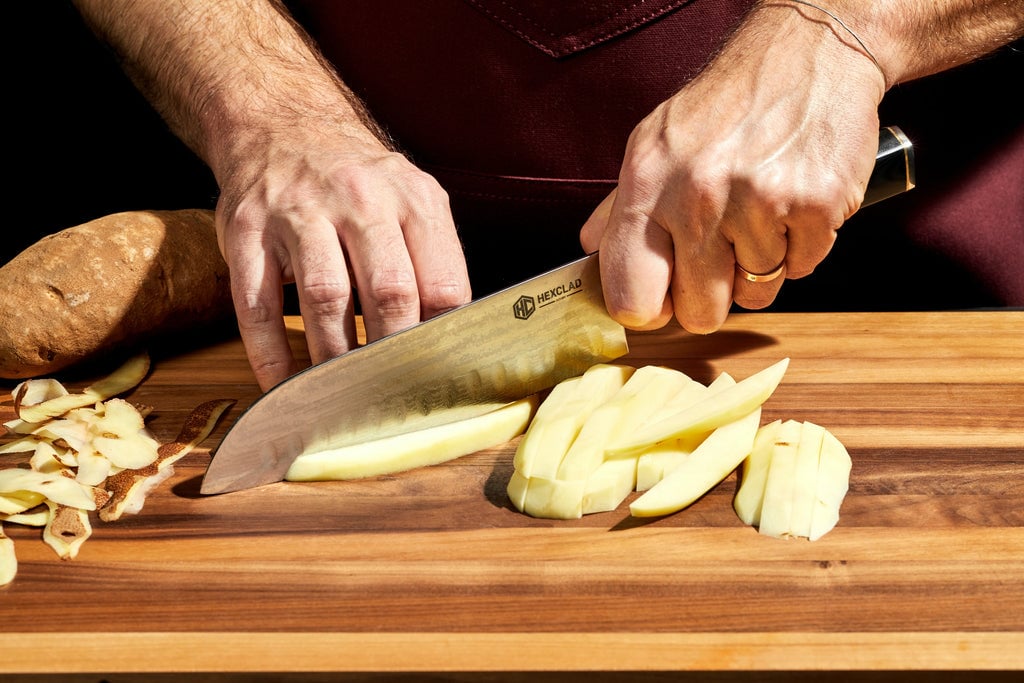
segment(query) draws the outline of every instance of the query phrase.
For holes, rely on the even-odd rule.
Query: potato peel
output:
[[[18,384],[12,393],[17,418],[3,425],[16,439],[0,447],[0,454],[31,453],[28,467],[0,468],[0,522],[42,528],[42,539],[62,560],[74,559],[93,530],[90,513],[95,510],[102,521],[113,521],[128,513],[139,512],[147,493],[173,473],[173,464],[209,436],[221,415],[236,402],[223,398],[205,403],[192,410],[174,442],[161,445],[147,431],[145,421],[153,407],[136,405],[115,397],[135,387],[149,373],[150,363],[147,353],[132,357],[115,372],[78,393],[69,393],[57,380],[33,379]],[[0,587],[13,581],[18,567],[13,541],[0,530]]]
[[[145,377],[150,367],[150,359],[147,353],[141,353],[134,356],[105,378],[87,387],[80,393],[49,394],[47,399],[35,402],[28,400],[30,388],[36,391],[33,386],[43,383],[53,392],[52,384],[56,380],[48,379],[31,379],[21,383],[15,390],[15,412],[22,421],[33,423],[42,422],[48,419],[62,415],[76,408],[90,406],[126,392],[138,385]]]
[[[175,440],[159,447],[157,460],[143,467],[133,470],[123,470],[109,477],[106,484],[112,496],[109,502],[99,510],[99,517],[106,522],[115,521],[125,514],[133,514],[142,509],[146,496],[157,485],[173,474],[173,465],[209,436],[222,414],[235,404],[235,400],[220,399],[203,403],[190,413]]]
[[[92,528],[88,513],[85,509],[62,505],[47,499],[46,503],[50,511],[49,520],[43,530],[43,541],[52,548],[62,560],[75,559],[82,545],[92,535]]]

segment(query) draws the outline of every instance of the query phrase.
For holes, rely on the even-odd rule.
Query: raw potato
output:
[[[600,375],[612,381],[599,392],[582,390],[588,375],[556,385],[538,411],[520,445],[507,491],[514,507],[530,516],[557,519],[574,519],[590,513],[614,510],[635,490],[650,489],[630,507],[635,516],[665,515],[688,506],[735,470],[751,450],[760,419],[760,404],[774,389],[786,367],[785,360],[748,379],[740,392],[735,389],[741,385],[724,373],[707,388],[675,369],[647,365],[632,372],[628,366],[603,365],[591,368],[591,387]],[[629,443],[637,433],[646,434],[664,424],[684,424],[685,428],[644,448],[613,448],[614,444]],[[624,375],[614,375],[616,367],[625,370]],[[532,458],[522,455],[529,448]]]
[[[672,397],[695,385],[701,389],[700,385],[678,371],[658,366],[645,366],[636,370],[619,390],[591,413],[559,464],[557,475],[558,479],[587,479],[603,462],[605,448],[609,442],[626,436],[642,424],[649,418],[653,407],[661,406]]]
[[[347,480],[395,473],[444,462],[510,441],[524,432],[539,403],[538,396],[531,396],[477,417],[410,433],[327,451],[301,455],[295,460],[285,475],[287,481]]]
[[[517,448],[513,462],[515,469],[526,477],[555,478],[564,456],[572,445],[590,414],[623,387],[634,372],[634,367],[615,364],[597,364],[578,377],[563,381],[555,386],[538,410],[537,414]]]
[[[751,451],[760,421],[761,410],[759,406],[746,416],[715,429],[711,434],[659,482],[630,505],[630,511],[633,516],[646,517],[670,514],[687,507],[723,480],[741,464]]]
[[[790,359],[786,358],[722,391],[716,392],[707,399],[691,405],[687,408],[657,420],[632,434],[608,445],[607,452],[608,457],[636,455],[659,443],[707,432],[744,417],[763,404],[772,395],[785,373]]]
[[[192,328],[199,329],[233,315],[227,267],[219,253],[212,211],[191,209],[176,211],[139,211],[114,214],[53,234],[32,245],[0,269],[0,373],[2,378],[26,378],[52,373],[79,362],[165,334]]]
[[[17,560],[14,547],[13,540],[6,536],[3,531],[3,524],[0,522],[0,586],[4,586],[13,580],[17,572]]]
[[[812,516],[809,538],[812,541],[818,540],[838,523],[840,507],[848,491],[852,461],[846,449],[834,435],[826,431],[823,436],[818,472],[817,488]]]
[[[786,421],[781,426],[773,447],[764,494],[760,519],[759,532],[768,536],[781,537],[789,535],[796,479],[798,450],[802,432],[800,422]]]
[[[832,433],[813,423],[788,420],[774,422],[761,428],[758,432],[752,452],[743,464],[740,486],[734,499],[734,508],[741,520],[758,528],[759,533],[778,538],[806,538],[812,541],[819,539],[836,525],[839,519],[839,510],[848,490],[852,461],[846,449]]]
[[[739,518],[747,525],[756,526],[760,525],[761,506],[775,439],[781,424],[781,420],[777,420],[760,428],[757,433],[751,453],[743,462],[740,473],[740,486],[734,498],[733,507]]]
[[[593,413],[610,402],[615,406],[612,417],[604,412],[596,416],[597,423],[617,419],[624,407],[614,397],[632,393],[627,387],[635,373],[634,367],[615,364],[598,364],[588,369],[583,375],[557,384],[545,399],[518,446],[513,460],[514,472],[507,489],[512,502],[519,510],[536,517],[551,518],[577,518],[581,516],[587,476],[601,463],[582,452],[580,462],[590,462],[585,475],[568,479],[559,476],[559,470],[568,453],[590,422]]]

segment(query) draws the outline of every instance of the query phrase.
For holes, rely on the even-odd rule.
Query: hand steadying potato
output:
[[[53,234],[38,241],[0,269],[0,377],[13,379],[51,374],[74,364],[166,334],[201,327],[232,316],[228,271],[218,249],[211,210],[181,210],[177,211],[141,211],[117,213]]]

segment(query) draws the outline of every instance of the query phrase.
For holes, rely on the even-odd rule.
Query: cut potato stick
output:
[[[665,418],[610,446],[606,458],[640,452],[654,445],[671,439],[707,432],[744,417],[763,404],[774,391],[783,377],[788,366],[788,357],[759,372],[696,403],[673,416]]]
[[[582,503],[586,484],[586,480],[560,480],[556,478],[538,477],[530,477],[526,479],[526,491],[518,497],[524,502],[519,510],[535,518],[558,519],[579,519],[582,515]]]
[[[780,427],[774,443],[766,482],[759,526],[759,533],[779,538],[790,537],[798,449],[802,431],[801,423],[788,419]]]
[[[687,440],[677,439],[658,444],[640,454],[636,460],[636,481],[635,490],[639,492],[647,491],[658,483],[669,473],[680,465],[682,461],[692,453],[694,448],[704,439],[702,438],[695,444]],[[606,462],[611,462],[617,459],[610,459]]]
[[[510,441],[524,432],[538,406],[539,398],[535,395],[512,403],[480,416],[410,433],[327,451],[300,455],[286,472],[285,479],[291,481],[306,481],[355,479],[395,473],[444,462]]]
[[[591,367],[580,377],[557,384],[543,402],[519,443],[513,461],[514,468],[527,478],[537,477],[555,479],[562,460],[576,438],[590,414],[617,392],[634,373],[635,368],[616,364],[599,364]]]
[[[512,504],[518,511],[525,512],[527,494],[529,489],[529,478],[523,475],[517,470],[513,469],[513,471],[506,488],[507,494]]]
[[[846,449],[840,441],[826,430],[822,439],[816,488],[816,499],[812,514],[809,538],[812,541],[818,540],[838,523],[840,507],[849,489],[849,479],[852,467],[852,461]]]
[[[596,408],[589,416],[566,453],[557,471],[557,479],[587,479],[595,472],[604,460],[604,449],[609,442],[626,437],[641,425],[668,400],[688,386],[696,383],[682,372],[668,368],[653,365],[639,368],[627,380],[608,400]]]
[[[723,480],[738,467],[751,451],[760,420],[761,410],[760,406],[743,418],[715,429],[682,463],[661,481],[629,505],[632,516],[646,517],[670,514],[687,507]]]
[[[810,534],[813,514],[817,495],[820,452],[822,448],[824,429],[816,424],[804,421],[801,426],[801,433],[799,445],[797,449],[797,460],[795,468],[793,498],[789,536],[808,538]]]
[[[637,492],[649,490],[683,462],[707,437],[707,433],[698,433],[656,444],[640,454],[637,460],[637,477],[636,488]],[[694,382],[695,387],[688,387],[671,401],[668,407],[655,416],[649,425],[672,414],[668,410],[680,411],[688,408],[698,401],[706,399],[713,394],[729,386],[735,385],[736,381],[726,373],[722,373],[707,387]]]
[[[780,419],[759,428],[751,453],[743,462],[740,474],[740,485],[734,498],[733,507],[739,518],[747,525],[755,526],[759,525],[767,477],[775,440],[782,422]]]
[[[615,510],[629,495],[636,488],[637,464],[635,460],[625,459],[614,459],[603,462],[591,475],[587,480],[582,496],[581,509],[582,515]]]

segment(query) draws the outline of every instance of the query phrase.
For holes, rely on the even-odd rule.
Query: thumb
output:
[[[607,227],[617,190],[613,189],[594,210],[581,229],[580,236],[581,245],[586,253],[592,253],[598,251],[602,238]]]

